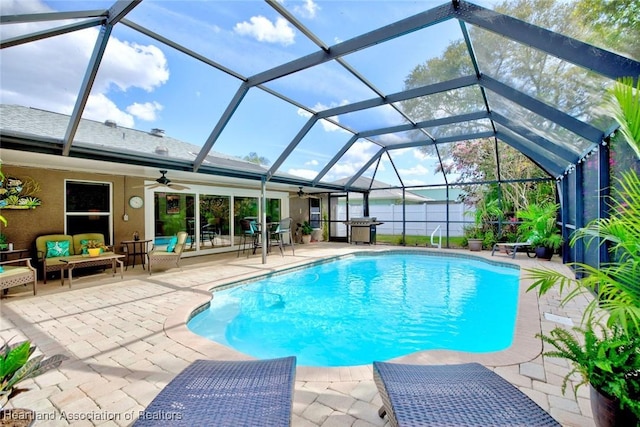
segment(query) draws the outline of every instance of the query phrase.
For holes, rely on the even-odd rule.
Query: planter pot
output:
[[[470,251],[481,251],[482,249],[483,240],[481,239],[468,239],[468,246]]]
[[[89,248],[87,249],[90,257],[96,257],[100,255],[100,248]]]
[[[590,399],[593,416],[596,426],[601,427],[611,427],[636,426],[640,421],[629,409],[621,410],[619,400],[603,394],[590,385]]]
[[[302,238],[302,243],[305,244],[310,244],[311,240],[311,235],[303,235]]]
[[[311,240],[314,241],[322,241],[322,229],[318,228],[315,228],[311,236]]]
[[[553,254],[553,249],[545,247],[536,247],[535,249],[536,257],[540,259],[550,260],[552,258]]]

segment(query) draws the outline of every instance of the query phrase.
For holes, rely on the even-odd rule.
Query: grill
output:
[[[362,218],[353,218],[349,221],[344,221],[344,224],[350,227],[350,242],[355,244],[360,243],[376,244],[376,226],[384,223],[378,222],[375,217],[364,217]]]

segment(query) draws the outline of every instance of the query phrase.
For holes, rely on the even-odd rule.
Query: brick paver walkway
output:
[[[248,357],[194,335],[186,329],[185,322],[192,311],[210,298],[209,289],[224,283],[356,250],[384,250],[390,248],[379,245],[372,247],[319,243],[296,247],[296,257],[289,252],[283,257],[276,251],[263,266],[260,256],[236,257],[235,253],[185,259],[182,271],[175,269],[149,276],[139,266],[126,272],[124,281],[106,274],[77,278],[71,291],[55,280],[40,286],[38,296],[30,296],[28,290],[13,288],[0,304],[1,314],[0,337],[6,340],[31,339],[46,356],[61,352],[71,358],[58,369],[24,383],[29,390],[17,396],[7,405],[35,410],[37,414],[36,426],[130,426],[138,414],[173,377],[190,363],[199,358],[235,359]],[[578,325],[586,300],[574,301],[570,307],[560,308],[557,295],[548,295],[538,300],[534,295],[521,293],[520,315],[529,320],[518,325],[519,336],[510,351],[492,355],[474,355],[449,352],[423,352],[399,359],[410,363],[452,363],[458,361],[476,360],[493,369],[528,395],[564,426],[593,426],[587,388],[583,386],[576,399],[570,386],[564,395],[560,391],[563,376],[569,371],[566,361],[541,357],[541,341],[531,338],[541,330],[547,332],[568,318]],[[381,403],[369,366],[345,368],[319,368],[297,367],[292,424],[299,427],[312,426],[384,426],[386,422],[376,415]],[[515,262],[525,268],[541,265],[565,269],[558,262],[542,263],[519,255],[515,261],[485,251],[477,255],[496,261]],[[445,251],[469,255],[469,251]],[[527,280],[521,280],[521,287],[527,287]],[[560,316],[547,318],[546,313]]]

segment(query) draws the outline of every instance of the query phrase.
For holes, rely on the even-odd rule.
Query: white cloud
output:
[[[348,131],[337,125],[325,119],[322,119],[319,121],[325,132],[332,132],[339,131],[349,133]],[[318,112],[326,110],[338,106],[350,104],[348,100],[344,100],[339,103],[332,103],[330,106],[320,103],[315,104],[312,108],[313,110]],[[308,118],[313,115],[307,111],[303,109],[298,109],[297,114],[302,117]],[[339,124],[339,116],[332,116],[327,118],[330,119]]]
[[[234,27],[234,31],[239,34],[253,37],[259,41],[264,41],[270,43],[278,43],[286,46],[294,43],[295,33],[293,29],[288,22],[283,17],[278,17],[274,23],[268,19],[262,16],[255,16],[250,18],[250,22],[245,22],[237,23]]]
[[[287,173],[300,177],[310,180],[314,179],[317,176],[318,172],[313,170],[307,169],[288,169]]]
[[[429,173],[429,170],[422,165],[418,164],[410,168],[407,168],[399,169],[399,174],[402,176],[420,175],[424,175]]]
[[[0,102],[29,106],[70,115],[73,110],[82,81],[98,35],[98,28],[91,28],[2,50],[0,65],[2,84],[0,88]],[[114,90],[124,92],[139,89],[151,92],[168,81],[169,73],[166,57],[160,49],[153,45],[141,45],[120,40],[111,36],[84,112],[82,117],[102,121],[109,119],[116,120],[120,126],[134,127],[134,116],[122,110],[113,100]],[[41,2],[7,2],[2,0],[3,13],[48,12],[52,10]],[[27,23],[2,27],[2,38],[39,31],[51,25],[40,23]]]
[[[155,121],[157,118],[157,112],[161,111],[163,107],[160,103],[156,102],[147,102],[143,104],[135,103],[127,107],[125,110],[134,116],[142,120],[149,121]]]
[[[417,159],[421,161],[428,160],[433,160],[437,159],[437,156],[434,156],[427,153],[423,150],[419,149],[413,149],[413,156]]]
[[[358,169],[355,164],[346,162],[338,162],[331,170],[331,175],[335,177],[334,179],[338,179],[350,176],[353,176]]]
[[[108,98],[103,94],[90,95],[85,109],[82,115],[83,118],[100,121],[113,120],[121,127],[133,128],[135,123],[133,116],[124,112],[117,107],[115,103]]]
[[[151,45],[145,46],[116,39],[112,37],[109,42],[94,86],[102,91],[106,91],[112,85],[116,85],[122,92],[134,87],[141,88],[148,92],[152,92],[156,88],[166,83],[170,77],[166,59],[163,53],[158,47]]]
[[[316,17],[317,12],[322,8],[312,0],[305,0],[303,6],[295,5],[293,8],[293,12],[305,18],[311,19]]]
[[[320,163],[316,160],[315,159],[308,161],[304,163],[306,167],[307,166],[316,166]]]

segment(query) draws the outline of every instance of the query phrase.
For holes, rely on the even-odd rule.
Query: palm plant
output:
[[[564,304],[586,291],[592,292],[596,296],[587,307],[581,321],[585,327],[575,329],[580,340],[564,329],[556,328],[548,335],[540,335],[543,341],[556,349],[544,352],[546,356],[567,358],[573,362],[574,368],[565,378],[565,386],[568,377],[575,372],[582,374],[582,382],[575,387],[589,382],[598,395],[615,400],[621,409],[630,411],[636,419],[625,419],[628,425],[635,425],[640,419],[640,325],[640,177],[631,169],[623,174],[619,180],[620,187],[616,192],[609,218],[596,219],[583,228],[577,230],[570,243],[574,245],[578,240],[582,240],[588,245],[596,242],[607,246],[612,261],[602,264],[598,269],[583,263],[571,263],[580,279],[576,279],[548,269],[530,269],[528,277],[534,280],[529,290],[537,289],[541,296],[557,285],[561,294],[568,291],[560,303]],[[616,119],[620,124],[620,134],[640,158],[640,82],[634,90],[632,78],[618,81],[612,91],[612,110]],[[606,327],[600,327],[598,335],[594,331],[593,325],[602,325],[601,320],[607,315]],[[599,421],[604,421],[605,416],[594,409],[594,417]],[[598,408],[592,393],[592,408]]]
[[[563,241],[556,224],[559,205],[554,203],[546,203],[541,205],[532,203],[524,210],[517,212],[517,217],[523,221],[519,227],[519,232],[522,240],[529,240],[531,245],[551,248],[556,251],[559,248]]]
[[[607,326],[618,324],[627,332],[640,331],[640,286],[638,285],[640,276],[640,229],[640,179],[635,172],[631,171],[624,174],[620,182],[621,188],[610,217],[598,219],[590,223],[585,227],[576,231],[571,241],[572,246],[582,238],[588,245],[599,239],[601,245],[610,244],[610,251],[613,261],[601,264],[599,268],[581,263],[571,263],[580,279],[572,278],[550,269],[541,268],[528,270],[529,275],[534,281],[529,290],[537,288],[541,295],[558,285],[561,294],[568,290],[562,301],[563,305],[587,289],[597,296],[586,308],[583,319],[593,318],[598,308],[602,308],[601,315],[608,315]]]
[[[637,79],[635,90],[633,84],[633,79],[630,77],[619,79],[611,90],[611,101],[608,105],[608,110],[619,125],[619,130],[622,136],[629,144],[635,152],[637,157],[640,158],[640,78]]]

